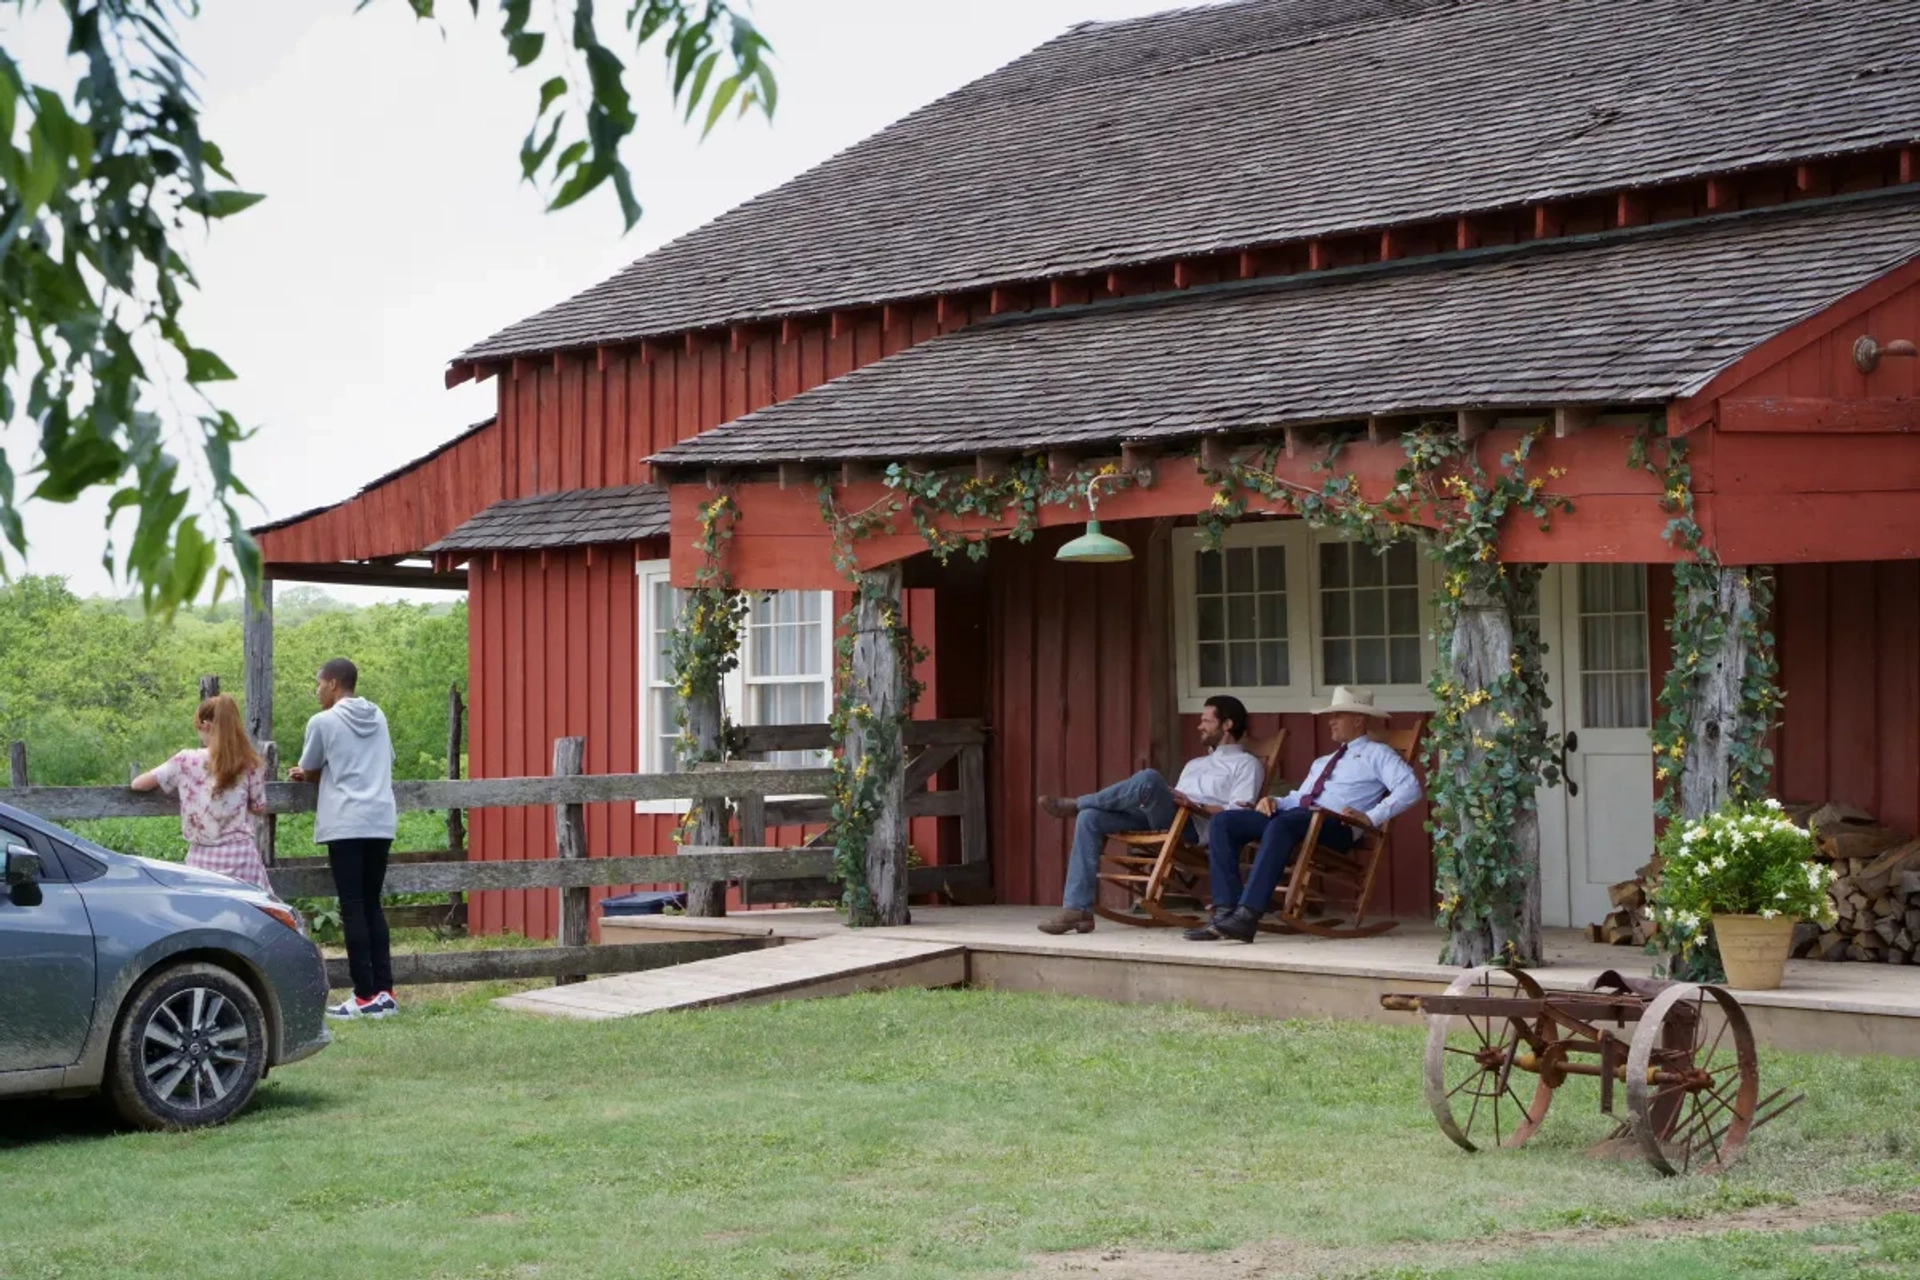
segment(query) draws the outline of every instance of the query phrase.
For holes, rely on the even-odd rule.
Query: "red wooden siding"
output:
[[[369,486],[353,498],[282,527],[265,531],[257,538],[270,575],[274,564],[326,563],[407,555],[419,552],[504,495],[497,461],[500,435],[496,422],[473,430],[419,462]]]
[[[543,776],[550,773],[554,738],[586,737],[585,769],[592,774],[638,772],[641,646],[635,564],[665,557],[665,545],[657,544],[479,556],[469,566],[469,640],[470,770],[473,777]],[[636,813],[628,803],[587,807],[589,856],[666,856],[673,852],[677,815]],[[472,855],[477,861],[552,857],[554,849],[550,808],[476,810],[470,816]],[[558,919],[557,890],[475,894],[469,917],[475,933],[507,931],[543,938],[555,935]],[[915,819],[910,837],[926,862],[957,861],[957,819]],[[908,622],[925,643],[933,643],[936,617],[931,591],[908,592]],[[929,697],[918,710],[921,716],[970,714]],[[797,828],[770,829],[772,843],[797,843],[810,833]],[[592,902],[636,886],[593,889]],[[920,674],[931,683],[931,662]]]
[[[879,309],[789,325],[784,341],[780,325],[722,331],[636,346],[516,361],[502,372],[499,392],[500,464],[508,497],[647,482],[643,460],[654,452],[966,323],[970,314],[949,305],[943,328],[932,302],[921,306]]]
[[[1048,817],[1036,808],[1040,794],[1081,795],[1150,765],[1171,777],[1199,750],[1193,713],[1176,714],[1169,746],[1156,751],[1154,697],[1172,675],[1161,643],[1167,623],[1149,604],[1150,556],[1140,525],[1116,525],[1113,531],[1136,547],[1136,560],[1118,565],[1060,565],[1052,556],[1073,530],[1045,530],[1029,545],[997,543],[990,556],[990,714],[993,733],[989,769],[994,881],[999,902],[1057,905],[1064,887],[1071,823]],[[1418,919],[1432,914],[1432,860],[1422,803],[1396,827],[1394,855],[1378,897],[1381,910]],[[1310,713],[1253,715],[1254,736],[1289,728],[1281,770],[1288,779],[1301,779],[1315,757],[1331,749],[1322,727]]]
[[[1920,643],[1920,561],[1787,566],[1780,571],[1776,604],[1776,630],[1786,701],[1776,752],[1776,793],[1788,800],[1839,801],[1861,807],[1888,824],[1910,831],[1920,831]]]

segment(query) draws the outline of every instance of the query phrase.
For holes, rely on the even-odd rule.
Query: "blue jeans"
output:
[[[1097,893],[1099,859],[1108,836],[1127,832],[1161,830],[1171,825],[1176,808],[1171,789],[1160,773],[1148,768],[1119,783],[1078,798],[1074,837],[1063,904],[1069,910],[1091,910]]]
[[[1313,817],[1311,809],[1280,809],[1271,819],[1252,810],[1229,810],[1210,819],[1208,845],[1213,907],[1222,911],[1239,904],[1257,915],[1263,915]],[[1353,829],[1329,817],[1323,820],[1318,844],[1339,853],[1352,847]],[[1243,890],[1239,866],[1240,849],[1257,839],[1258,850]]]

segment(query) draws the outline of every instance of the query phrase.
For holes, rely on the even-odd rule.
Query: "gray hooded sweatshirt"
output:
[[[302,770],[320,773],[314,840],[318,843],[352,839],[393,839],[396,833],[396,811],[392,788],[393,751],[385,717],[375,704],[357,696],[343,699],[308,720],[300,761]]]

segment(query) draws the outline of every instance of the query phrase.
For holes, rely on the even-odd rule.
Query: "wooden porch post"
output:
[[[710,684],[696,686],[685,700],[684,713],[688,730],[701,757],[722,760],[723,715],[720,679],[716,673]],[[690,832],[682,843],[700,846],[720,846],[728,843],[728,807],[724,798],[694,802]],[[726,915],[726,883],[722,881],[694,882],[686,883],[687,914],[691,916],[717,917]]]
[[[1481,920],[1455,916],[1448,944],[1446,961],[1466,968],[1509,957],[1523,964],[1538,964],[1542,958],[1539,821],[1536,807],[1519,808],[1509,835],[1515,868],[1524,885],[1518,904]],[[1514,655],[1514,619],[1505,594],[1476,574],[1464,590],[1452,642],[1452,680],[1466,694],[1485,689],[1512,670]],[[1472,742],[1492,738],[1500,731],[1495,704],[1484,702],[1464,712],[1470,737],[1462,773],[1469,776],[1485,767],[1486,752]],[[1539,575],[1537,566],[1511,566],[1522,592],[1538,590]],[[1464,810],[1452,816],[1464,831],[1471,831],[1477,819]]]
[[[865,870],[872,910],[851,923],[873,926],[906,924],[908,912],[907,834],[904,749],[897,729],[891,729],[891,743],[875,743],[860,722],[852,724],[845,747],[848,761],[857,771],[864,759],[869,770],[883,771],[878,779],[879,805],[865,851]],[[852,657],[853,697],[870,707],[875,724],[896,726],[903,715],[907,675],[893,629],[902,609],[902,568],[898,563],[861,574]]]
[[[1689,713],[1681,767],[1679,817],[1686,821],[1706,816],[1737,795],[1732,746],[1742,738],[1740,722],[1755,713],[1743,695],[1743,682],[1751,657],[1747,634],[1736,622],[1752,616],[1755,607],[1751,569],[1736,567],[1680,566],[1675,578],[1675,612],[1682,617],[1716,617],[1726,622],[1719,646],[1685,690]],[[1756,779],[1741,790],[1762,790],[1766,779]]]

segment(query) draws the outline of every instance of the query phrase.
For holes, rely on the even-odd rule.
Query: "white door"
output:
[[[1646,569],[1641,565],[1597,564],[1566,567],[1559,576],[1559,607],[1563,643],[1559,697],[1567,745],[1564,796],[1569,923],[1578,926],[1601,921],[1610,909],[1607,887],[1630,878],[1652,856],[1654,836],[1650,674]]]

